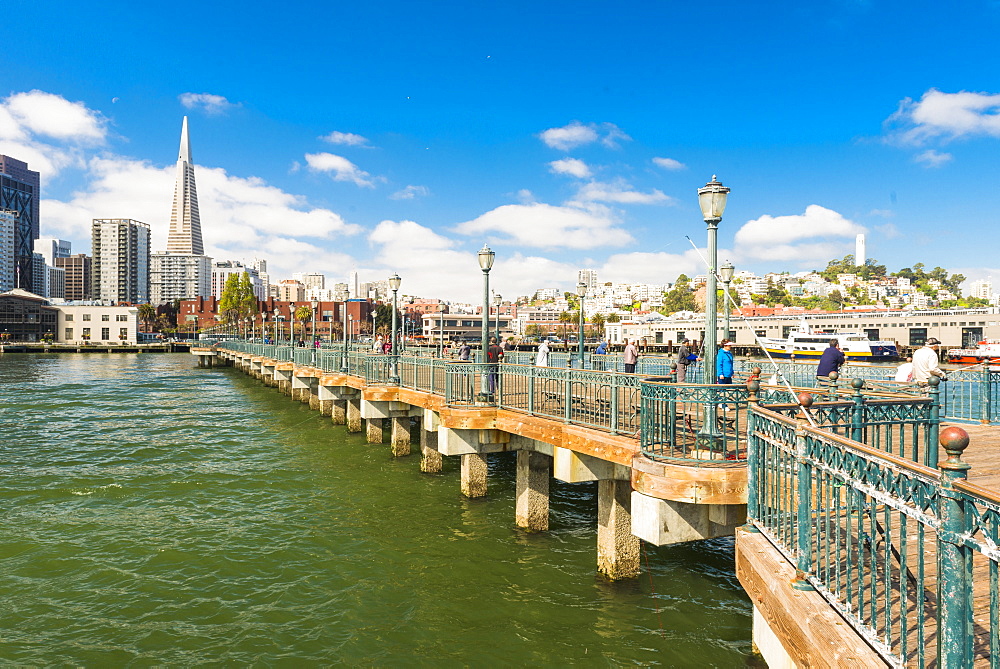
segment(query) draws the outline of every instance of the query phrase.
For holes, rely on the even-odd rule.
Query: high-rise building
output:
[[[236,274],[240,276],[245,273],[249,276],[254,295],[262,301],[267,299],[267,285],[262,283],[257,270],[253,267],[249,267],[238,261],[219,261],[212,264],[211,269],[211,290],[210,295],[221,298],[230,275]]]
[[[157,306],[175,301],[207,296],[211,294],[212,257],[201,255],[165,252],[150,254],[150,303]]]
[[[183,117],[179,154],[177,164],[174,196],[167,247],[168,252],[196,255],[203,255],[204,251],[197,196],[194,168],[191,162],[191,156],[187,117]]]
[[[95,299],[138,304],[148,302],[150,297],[150,229],[148,224],[130,219],[94,219],[92,223],[92,294]]]
[[[66,258],[55,258],[56,267],[64,269],[65,299],[70,300],[92,300],[91,258],[85,254],[77,254]]]
[[[15,288],[16,274],[16,267],[15,242],[19,224],[19,212],[0,209],[0,293],[5,293]]]
[[[56,266],[56,259],[69,257],[71,253],[71,242],[53,238],[42,238],[34,240],[34,261],[38,266],[33,267],[34,287],[34,294],[49,298],[64,298],[65,275],[64,271]]]
[[[0,172],[31,186],[35,196],[32,200],[30,211],[30,219],[31,223],[30,238],[34,240],[39,238],[40,173],[29,169],[27,163],[6,155],[0,155]]]
[[[317,272],[312,272],[310,273],[293,273],[292,279],[300,282],[308,289],[325,289],[325,275]]]
[[[597,271],[592,269],[584,269],[578,271],[578,283],[582,283],[586,285],[588,294],[593,295],[595,289],[598,281]]]
[[[42,255],[46,264],[51,266],[55,266],[55,258],[68,258],[71,254],[71,242],[64,240],[53,238],[39,238],[34,241],[34,252]]]
[[[6,174],[0,174],[0,209],[17,213],[17,223],[12,251],[15,259],[15,286],[30,292],[34,290],[33,279],[33,230],[38,228],[33,219],[38,193],[35,185]],[[13,159],[3,156],[9,162]]]
[[[174,197],[166,252],[151,254],[150,262],[151,280],[150,299],[155,306],[179,299],[190,299],[212,295],[212,259],[204,254],[194,169],[192,164],[187,120],[184,116],[176,174]]]
[[[348,287],[349,295],[350,299],[356,299],[360,297],[359,292],[359,279],[357,271],[352,271],[349,276]]]
[[[856,266],[864,266],[866,262],[866,247],[865,234],[861,233],[856,236],[855,262]]]

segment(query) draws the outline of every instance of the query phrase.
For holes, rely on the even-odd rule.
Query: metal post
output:
[[[758,466],[762,455],[755,434],[755,423],[756,415],[754,410],[757,404],[760,385],[758,377],[748,382],[747,437],[747,519],[745,525],[741,528],[745,531],[757,533],[759,530],[753,521],[759,517],[758,500],[759,487],[761,483],[758,479]],[[759,377],[759,368],[756,375]]]
[[[318,302],[314,301],[313,300],[311,312],[311,337],[312,341],[310,343],[312,350],[311,361],[312,359],[312,366],[316,365],[317,350],[316,343],[317,339],[316,330],[316,311],[318,307]]]
[[[397,295],[398,289],[393,289],[392,316],[391,347],[392,360],[390,363],[390,383],[399,383],[398,368],[397,364],[399,352],[398,345],[398,339],[396,330],[397,326]]]
[[[938,622],[938,644],[937,663],[943,669],[954,669],[973,666],[973,643],[974,635],[972,615],[972,552],[965,544],[965,536],[968,529],[965,504],[959,492],[954,489],[954,482],[966,480],[970,465],[960,459],[969,442],[968,434],[960,428],[951,427],[942,431],[940,441],[949,458],[938,466],[941,472],[941,490],[938,513],[941,523],[937,536],[938,582],[940,612]]]
[[[584,363],[585,350],[584,343],[584,296],[580,294],[579,299],[578,350],[579,368],[584,369]]]
[[[347,308],[346,301],[342,301],[342,309],[341,322],[344,329],[343,336],[343,352],[341,370],[341,374],[347,374],[349,370],[348,363],[348,323]]]
[[[791,584],[795,590],[810,590],[814,589],[806,577],[811,573],[812,559],[811,531],[812,527],[812,474],[811,467],[806,457],[807,451],[807,437],[805,413],[800,411],[795,432],[795,456],[797,468],[797,492],[796,539],[797,556],[795,577]],[[807,410],[812,404],[812,397],[808,395],[800,396],[799,403]]]
[[[711,384],[708,394],[709,396],[704,406],[703,423],[697,437],[700,448],[714,450],[720,441],[722,436],[718,429],[716,418],[717,400],[714,386],[718,380],[716,370],[717,346],[717,284],[715,270],[717,259],[717,232],[720,219],[706,219],[708,230],[708,248],[709,254],[708,281],[706,297],[706,321],[703,356],[704,362],[704,383]]]
[[[924,455],[924,465],[931,467],[937,467],[939,458],[939,449],[938,449],[940,426],[940,378],[932,375],[928,380],[929,395],[931,400],[930,415],[930,422],[927,432],[928,447]]]
[[[483,276],[484,280],[483,287],[483,309],[481,335],[481,362],[486,364],[486,353],[488,346],[489,314],[489,269],[483,269]],[[484,400],[488,394],[488,382],[487,373],[481,374],[481,393]]]
[[[981,399],[980,404],[981,408],[980,423],[984,425],[989,425],[992,413],[991,408],[991,395],[989,362],[984,362],[982,366],[983,372],[980,386],[981,388]]]
[[[851,439],[858,442],[862,442],[864,426],[863,428],[865,408],[864,404],[863,389],[865,384],[863,379],[852,379],[852,385],[854,392],[853,399],[854,405],[852,413],[851,434]]]

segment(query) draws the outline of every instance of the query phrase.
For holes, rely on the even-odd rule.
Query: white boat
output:
[[[839,347],[848,361],[879,361],[894,360],[898,358],[898,351],[894,341],[872,341],[864,333],[856,332],[814,331],[803,322],[797,330],[791,331],[786,339],[766,338],[759,338],[759,344],[774,358],[794,358],[798,360],[818,360],[831,341],[835,339],[839,342]]]

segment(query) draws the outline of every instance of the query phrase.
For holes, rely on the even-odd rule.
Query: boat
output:
[[[871,341],[865,333],[857,332],[812,330],[804,321],[798,329],[791,331],[785,339],[760,337],[758,340],[761,346],[770,356],[777,358],[794,358],[798,360],[818,360],[833,338],[839,342],[839,347],[848,361],[859,361],[874,362],[895,360],[899,357],[895,341]]]
[[[977,343],[976,348],[950,349],[948,352],[948,362],[956,364],[971,365],[984,363],[995,364],[1000,364],[1000,339],[985,339]]]

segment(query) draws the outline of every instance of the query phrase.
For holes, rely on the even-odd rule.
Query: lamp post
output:
[[[501,340],[500,329],[500,309],[502,302],[502,296],[496,292],[494,295],[494,305],[496,309],[496,330],[497,338],[498,344]]]
[[[724,288],[723,302],[724,316],[724,330],[723,339],[729,339],[730,327],[730,314],[731,310],[729,296],[729,286],[734,274],[735,268],[728,260],[720,267],[720,276],[723,282]]]
[[[295,319],[295,302],[290,300],[289,307],[290,333],[289,334],[289,345],[294,347]]]
[[[267,323],[268,311],[265,309],[261,311],[261,341],[262,345],[266,343],[267,334],[267,330],[266,323]]]
[[[704,382],[713,384],[717,382],[716,366],[717,350],[717,281],[716,277],[717,255],[717,232],[726,204],[729,188],[722,185],[713,174],[713,180],[698,190],[699,203],[708,232],[707,238],[709,255],[708,280],[706,302],[706,321],[704,350]],[[713,448],[721,437],[716,424],[716,405],[713,396],[705,405],[704,421],[698,436],[700,441],[708,448]]]
[[[444,317],[443,304],[439,302],[439,309],[438,313],[439,319],[439,327],[438,350],[438,358],[443,358],[443,347],[444,325]]]
[[[584,369],[585,350],[584,337],[584,321],[585,317],[584,310],[584,301],[587,291],[587,284],[581,281],[577,284],[577,293],[579,297],[579,315],[578,348],[579,368]]]
[[[398,354],[397,317],[397,296],[398,290],[401,284],[401,278],[395,273],[389,280],[389,285],[393,292],[392,312],[391,351],[392,356],[390,378],[390,383],[399,383],[398,368]]]
[[[480,267],[483,273],[483,306],[481,336],[482,362],[486,363],[486,353],[488,346],[489,312],[489,272],[493,265],[495,258],[495,254],[485,243],[484,246],[478,253],[478,258]],[[484,373],[481,377],[481,392],[484,397],[488,394],[488,381],[487,377]]]
[[[316,317],[316,313],[320,303],[315,299],[311,300],[311,337],[312,341],[310,343],[312,350],[312,365],[316,366],[317,348]]]
[[[349,294],[346,290],[340,290],[337,296],[341,303],[341,322],[343,330],[343,353],[342,358],[341,373],[348,374],[348,320],[346,300]]]

